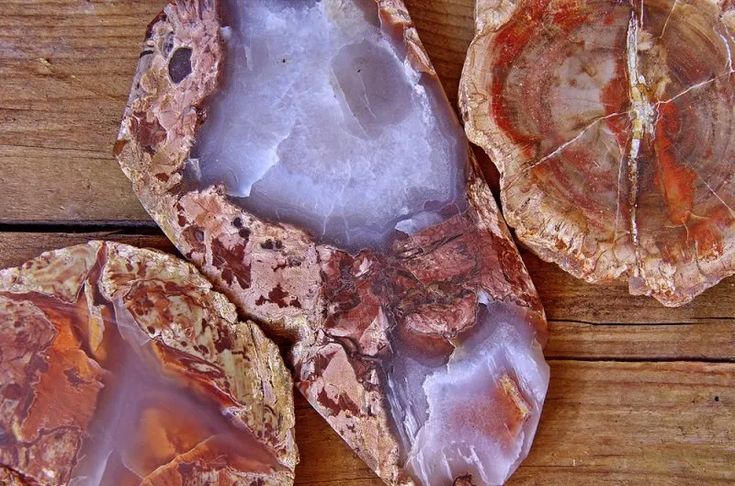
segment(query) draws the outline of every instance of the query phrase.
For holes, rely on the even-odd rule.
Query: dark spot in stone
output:
[[[343,394],[339,394],[336,401],[333,400],[329,397],[324,389],[322,389],[317,396],[317,401],[324,407],[333,412],[334,415],[344,412],[348,412],[356,417],[360,414],[360,410],[355,403]]]
[[[202,344],[200,344],[195,346],[195,347],[202,355],[206,355],[209,353],[209,349],[204,345]]]
[[[300,308],[302,307],[300,302],[298,298],[295,297],[291,300],[290,305],[293,307]]]
[[[233,221],[233,226],[236,228],[242,228],[243,224],[242,225],[242,220],[240,217],[236,217]]]
[[[279,283],[269,293],[267,298],[264,296],[262,294],[256,302],[256,305],[262,305],[269,302],[276,304],[280,308],[288,307],[290,304],[285,300],[290,294],[284,290]],[[301,305],[298,299],[294,298],[300,308]]]
[[[144,50],[140,53],[139,58],[145,57],[144,56],[153,54],[153,51],[151,50]]]
[[[153,326],[149,326],[148,325],[147,330],[150,334],[153,334],[155,332],[155,328]]]
[[[18,400],[22,395],[22,387],[16,383],[12,383],[5,386],[2,390],[2,395],[5,399],[12,400]]]
[[[195,110],[197,116],[196,123],[196,129],[197,129],[206,121],[208,112],[207,113],[207,108],[204,106],[197,106],[196,105]]]
[[[194,236],[197,241],[201,243],[202,242],[204,241],[204,233],[203,231],[199,229],[195,229],[193,233]]]
[[[285,299],[289,294],[282,288],[280,284],[277,284],[275,288],[270,291],[268,297],[272,302],[276,303],[280,307],[286,307],[287,305]]]
[[[142,148],[148,153],[152,155],[160,143],[164,141],[166,137],[166,132],[155,117],[150,121],[145,113],[141,112],[135,112],[131,120],[131,132]]]
[[[281,249],[283,248],[283,244],[281,240],[275,240],[274,244],[276,249]]]
[[[274,249],[274,245],[272,240],[271,239],[267,239],[265,242],[261,243],[261,248],[269,250],[273,250]]]
[[[241,288],[246,289],[250,287],[251,283],[251,267],[249,263],[249,258],[245,251],[245,244],[239,243],[230,248],[228,248],[216,239],[212,241],[212,252],[215,265],[222,270],[222,278],[226,280],[231,284],[233,279],[237,279]]]
[[[63,370],[68,381],[72,386],[77,387],[82,385],[86,382],[81,379],[76,369],[71,368]]]
[[[289,256],[285,262],[277,264],[272,270],[276,271],[287,268],[299,267],[302,265],[302,261],[298,257]]]
[[[720,397],[719,396],[715,396],[714,399],[715,402],[719,402],[720,401]]]
[[[456,478],[454,482],[453,481],[453,486],[470,486],[474,485],[473,478],[471,474],[467,474]]]
[[[248,240],[251,233],[249,229],[247,228],[241,228],[238,233],[240,236],[241,237],[247,241]]]
[[[113,156],[117,157],[121,154],[124,148],[128,143],[128,140],[121,139],[116,141],[113,147]]]
[[[232,285],[234,277],[232,270],[228,268],[224,268],[222,271],[222,277],[225,282],[229,285]]]
[[[178,48],[173,54],[169,62],[168,69],[169,75],[173,83],[177,84],[184,80],[192,71],[191,62],[191,58],[192,52],[191,48]]]
[[[285,58],[283,60],[282,58],[282,63],[286,63],[287,62]]]
[[[214,343],[216,349],[219,354],[226,350],[233,348],[233,342],[231,334],[227,328],[221,328],[218,338]]]
[[[187,347],[188,343],[187,342],[182,340],[181,342],[180,340],[180,345],[183,347]]]

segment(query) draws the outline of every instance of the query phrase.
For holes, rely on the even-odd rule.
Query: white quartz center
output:
[[[299,224],[319,238],[349,249],[377,246],[386,241],[396,229],[410,233],[440,220],[438,211],[455,201],[461,190],[467,157],[466,141],[439,89],[409,65],[402,39],[395,39],[380,27],[375,2],[328,0],[230,0],[223,33],[226,48],[221,89],[208,101],[207,118],[198,135],[192,157],[199,167],[200,186],[220,184],[246,209],[259,216]]]

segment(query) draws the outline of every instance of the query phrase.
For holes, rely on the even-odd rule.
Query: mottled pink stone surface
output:
[[[22,485],[203,485],[207,484],[274,485],[291,484],[298,456],[294,439],[293,383],[277,349],[252,322],[238,322],[234,306],[222,295],[211,290],[211,284],[191,265],[166,254],[113,243],[92,242],[43,254],[20,267],[0,271],[0,461],[0,483]]]
[[[145,207],[187,258],[194,262],[248,316],[258,320],[268,332],[286,338],[297,388],[386,484],[502,484],[530,450],[548,384],[548,368],[541,354],[547,327],[538,296],[469,149],[468,144],[402,3],[395,0],[318,1],[238,0],[219,2],[174,1],[151,23],[115,152]]]
[[[735,48],[735,7],[731,1],[707,0],[518,0],[478,0],[476,6],[476,37],[470,46],[460,86],[460,101],[470,139],[485,149],[501,173],[501,195],[505,217],[520,239],[545,260],[556,262],[567,272],[591,282],[627,281],[631,294],[652,296],[667,306],[680,306],[735,271],[735,203],[733,127],[735,123],[735,75],[732,53]]]

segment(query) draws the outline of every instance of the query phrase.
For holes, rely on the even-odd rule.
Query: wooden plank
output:
[[[598,324],[641,323],[668,323],[675,324],[705,320],[729,319],[735,316],[735,277],[731,277],[706,291],[689,304],[675,309],[664,307],[652,298],[629,295],[626,285],[620,282],[596,286],[584,284],[574,277],[562,271],[556,266],[544,262],[524,249],[522,255],[531,274],[544,303],[547,315],[552,320],[568,320]]]
[[[538,434],[530,456],[518,472],[512,484],[559,484],[731,484],[735,479],[735,365],[698,363],[634,363],[551,361],[552,380]]]
[[[697,321],[692,323],[670,324],[615,324],[599,325],[569,321],[551,320],[549,341],[545,350],[545,355],[550,358],[561,359],[652,361],[673,360],[727,362],[735,362],[735,319],[718,319]]]
[[[542,262],[526,254],[534,281],[543,283],[542,290],[547,290],[560,280],[568,279],[563,296],[542,292],[542,299],[550,318],[550,338],[544,354],[550,359],[678,360],[735,362],[735,312],[730,305],[735,293],[725,286],[723,291],[709,292],[698,299],[722,299],[718,304],[730,316],[717,319],[692,319],[688,317],[690,310],[658,308],[650,316],[640,313],[638,324],[597,324],[575,321],[577,307],[568,303],[565,294],[584,301],[594,301],[597,308],[613,305],[620,309],[629,309],[632,303],[642,299],[625,294],[615,296],[617,290],[590,285],[568,276],[554,265]],[[173,245],[162,235],[141,235],[104,232],[92,233],[26,233],[0,232],[0,268],[19,265],[43,251],[84,242],[90,239],[109,239],[134,245],[151,247],[175,253]],[[617,303],[607,304],[614,298],[607,295],[612,294]]]
[[[91,220],[148,221],[149,217],[132,192],[130,183],[110,154],[90,150],[4,145],[0,144],[0,164],[3,168],[0,174],[0,184],[4,188],[0,193],[0,223],[8,223],[20,220],[32,223],[60,220],[71,221]]]
[[[95,2],[66,0],[49,2],[3,1],[0,19],[0,119],[0,183],[0,222],[19,220],[33,221],[60,220],[145,220],[149,219],[130,189],[130,185],[112,157],[112,149],[138,57],[146,26],[164,2]]]

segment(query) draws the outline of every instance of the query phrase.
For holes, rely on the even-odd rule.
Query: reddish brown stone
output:
[[[548,370],[540,350],[546,338],[546,322],[538,297],[444,94],[404,6],[398,0],[298,3],[323,8],[328,22],[360,19],[376,27],[375,35],[399,57],[397,71],[389,74],[410,93],[430,93],[429,114],[441,126],[439,143],[451,146],[446,159],[458,181],[440,181],[436,186],[449,185],[450,201],[425,200],[428,223],[409,221],[386,238],[361,245],[341,244],[308,224],[298,225],[285,217],[274,222],[274,207],[266,207],[266,217],[230,192],[224,180],[202,185],[200,176],[213,161],[192,153],[205,137],[207,123],[222,117],[219,95],[233,82],[227,61],[244,63],[243,57],[227,58],[227,42],[238,38],[237,21],[218,15],[217,8],[235,9],[242,3],[183,0],[170,4],[150,27],[117,144],[119,161],[147,210],[186,256],[247,315],[261,321],[268,332],[286,337],[291,343],[290,357],[298,389],[375,472],[389,484],[464,484],[501,483],[513,472],[530,448],[548,383]],[[191,73],[176,83],[169,75],[171,51],[191,48]],[[363,138],[371,138],[381,120],[393,127],[391,106],[380,106],[385,112],[365,110]],[[140,137],[138,112],[163,127],[167,134],[148,152],[150,137]],[[359,83],[382,78],[359,68],[340,74]],[[269,58],[268,69],[287,68],[290,57]],[[377,94],[393,95],[375,89],[364,94],[366,99]],[[250,162],[248,153],[240,153],[242,165]],[[234,132],[239,140],[256,135]],[[271,2],[252,3],[255,11]]]
[[[735,47],[735,10],[731,4],[710,0],[645,0],[637,3],[608,0],[523,0],[517,2],[478,0],[476,11],[477,36],[469,49],[459,93],[469,138],[484,148],[501,172],[501,195],[507,219],[519,238],[541,257],[590,282],[605,282],[615,279],[627,279],[631,293],[651,295],[667,306],[682,305],[735,271],[735,190],[730,166],[735,155],[731,131],[735,96],[732,52]]]
[[[0,480],[4,484],[68,484],[79,480],[87,484],[291,484],[297,455],[293,435],[294,416],[289,373],[281,361],[277,347],[266,339],[254,323],[237,321],[235,310],[193,267],[168,255],[112,243],[95,242],[47,253],[17,268],[0,271],[0,431]]]

